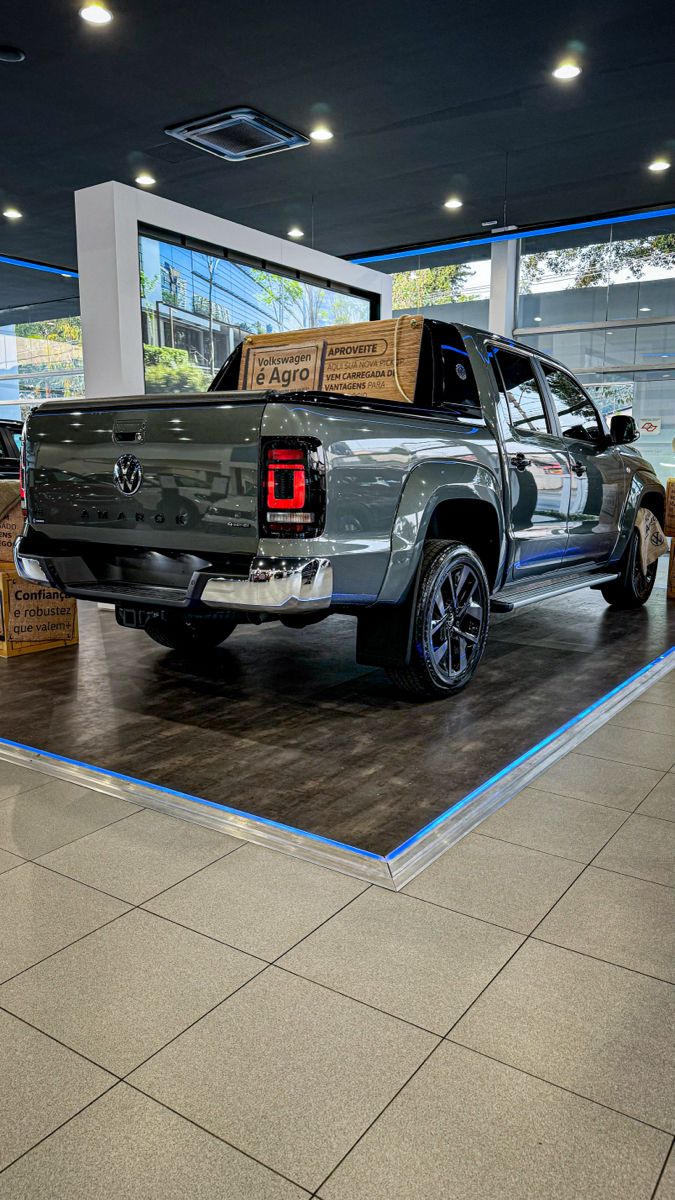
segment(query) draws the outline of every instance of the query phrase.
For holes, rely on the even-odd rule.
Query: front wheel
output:
[[[222,643],[235,629],[237,622],[231,615],[223,613],[188,615],[184,613],[166,613],[152,618],[145,624],[145,631],[158,645],[184,652],[197,653],[213,649]]]
[[[606,602],[614,607],[626,609],[641,607],[649,598],[655,584],[658,562],[654,561],[647,569],[646,573],[642,571],[640,548],[640,532],[635,529],[621,563],[621,571],[616,580],[602,586],[600,590]]]
[[[464,544],[456,542],[429,541],[425,547],[422,558],[417,599],[413,619],[413,641],[410,663],[407,667],[391,669],[388,674],[393,683],[408,695],[418,698],[441,698],[458,692],[469,682],[476,670],[483,654],[487,637],[489,620],[489,586],[483,565],[475,553]]]

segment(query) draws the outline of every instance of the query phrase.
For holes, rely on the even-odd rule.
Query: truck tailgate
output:
[[[136,404],[91,401],[77,411],[66,411],[62,405],[38,409],[29,420],[27,434],[27,501],[31,525],[53,538],[93,541],[119,546],[208,553],[212,551],[254,554],[258,543],[258,465],[259,433],[265,402],[259,397],[232,399],[167,398],[167,403],[140,399]]]

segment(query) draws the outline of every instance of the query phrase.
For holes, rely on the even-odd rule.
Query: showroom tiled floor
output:
[[[215,1196],[240,1200],[275,1200],[312,1195],[334,1200],[675,1200],[675,671],[539,778],[398,894],[0,761],[0,1200]]]

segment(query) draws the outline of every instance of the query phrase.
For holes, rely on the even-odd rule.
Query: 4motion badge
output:
[[[125,495],[133,495],[139,491],[143,480],[143,470],[140,462],[133,454],[124,454],[116,462],[113,471],[113,482],[118,491]]]

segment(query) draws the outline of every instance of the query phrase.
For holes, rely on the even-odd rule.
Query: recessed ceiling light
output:
[[[295,226],[288,231],[288,237],[295,239],[301,239],[304,235],[304,233],[299,227]]]
[[[464,202],[459,198],[454,195],[444,202],[444,207],[451,210],[455,210],[461,208]]]
[[[572,61],[563,61],[552,72],[553,77],[559,80],[565,81],[570,80],[579,76],[581,72],[581,67],[576,63]]]
[[[310,132],[310,137],[313,141],[320,142],[326,142],[332,140],[333,134],[331,130],[323,124],[322,126],[318,126]]]
[[[658,158],[649,163],[648,169],[653,172],[664,172],[670,168],[670,161],[664,158]]]
[[[17,208],[13,207],[9,207],[4,210],[2,214],[6,219],[11,220],[17,220],[22,218],[23,214]]]
[[[640,307],[639,311],[642,312],[648,312],[652,311],[650,307]]]
[[[4,45],[0,47],[0,61],[9,62],[20,62],[25,60],[26,56],[25,52],[20,49],[21,48]]]
[[[135,177],[135,181],[139,186],[146,187],[150,187],[156,184],[155,178],[150,174],[146,172],[143,172]]]
[[[92,2],[85,4],[80,10],[80,16],[86,21],[93,24],[102,25],[109,23],[112,19],[112,13],[100,2]]]
[[[540,316],[535,316],[534,318],[534,322],[538,322],[537,323],[542,321],[542,317]]]

